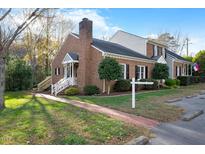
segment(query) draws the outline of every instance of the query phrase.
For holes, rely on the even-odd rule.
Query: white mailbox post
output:
[[[151,85],[155,83],[153,82],[143,82],[137,81],[136,83],[135,78],[132,78],[132,83],[131,81],[132,87],[132,108],[135,108],[135,102],[136,104],[135,97],[135,84],[141,85],[139,84],[143,85],[141,84],[146,85]]]

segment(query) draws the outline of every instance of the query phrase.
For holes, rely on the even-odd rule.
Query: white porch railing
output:
[[[54,94],[55,96],[60,92],[66,88],[70,86],[77,85],[77,79],[75,78],[65,78],[67,79],[64,78],[60,80],[56,83],[52,85],[51,86],[51,94]]]

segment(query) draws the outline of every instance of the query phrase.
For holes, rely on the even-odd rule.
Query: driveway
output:
[[[185,121],[179,120],[175,122],[169,123],[162,123],[156,127],[152,129],[153,133],[157,136],[155,138],[151,139],[149,144],[157,145],[160,144],[166,144],[171,145],[169,144],[178,145],[190,145],[188,144],[195,145],[205,145],[205,113],[201,115],[190,121]],[[201,109],[205,111],[205,94],[203,95],[197,95],[197,97],[189,98],[183,98],[183,100],[171,104],[179,106],[185,109],[187,113],[195,111]]]

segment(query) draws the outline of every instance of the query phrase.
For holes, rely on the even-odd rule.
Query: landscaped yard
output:
[[[0,112],[0,144],[122,144],[140,135],[144,135],[149,136],[149,131],[144,128],[138,128],[130,126],[119,121],[113,119],[101,114],[94,113],[75,107],[71,105],[52,101],[41,98],[33,97],[29,94],[24,92],[10,92],[5,95],[6,103],[6,109]]]
[[[86,102],[100,105],[116,109],[122,111],[149,118],[158,120],[164,122],[173,121],[179,118],[182,114],[183,110],[175,106],[166,104],[165,101],[169,99],[181,97],[193,94],[205,89],[205,84],[203,83],[199,83],[201,84],[190,85],[192,86],[183,87],[176,89],[166,89],[153,92],[149,92],[137,94],[136,97],[138,99],[136,103],[136,109],[132,109],[131,106],[131,95],[121,96],[110,96],[106,97],[98,96],[64,96],[70,99],[78,100]]]

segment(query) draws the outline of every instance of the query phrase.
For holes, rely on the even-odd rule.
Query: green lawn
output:
[[[136,109],[131,109],[131,95],[121,96],[111,96],[106,97],[96,96],[64,96],[70,99],[83,101],[86,102],[100,105],[112,108],[126,112],[157,120],[163,122],[173,121],[179,118],[181,115],[183,111],[181,108],[171,105],[164,103],[166,100],[170,99],[184,96],[196,93],[203,89],[205,89],[205,84],[195,84],[197,85],[193,85],[176,89],[168,89],[145,93],[137,94],[136,97],[138,100],[136,103]]]
[[[29,94],[24,92],[10,92],[5,95],[6,103],[6,109],[0,112],[0,144],[123,144],[131,139],[140,135],[144,135],[149,136],[149,131],[144,128],[138,128],[130,126],[119,121],[113,119],[101,114],[92,113],[88,111],[66,104],[52,101],[41,98],[31,97],[33,96]]]

